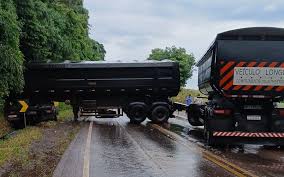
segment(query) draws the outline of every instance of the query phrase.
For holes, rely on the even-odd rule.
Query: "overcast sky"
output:
[[[168,46],[184,47],[189,53],[193,53],[197,61],[199,60],[214,39],[217,33],[237,28],[256,26],[265,26],[284,27],[284,0],[240,0],[236,1],[224,0],[193,0],[195,1],[187,0],[85,0],[85,7],[89,10],[90,20],[89,19],[91,37],[104,44],[107,53],[106,60],[146,60],[152,48],[164,48]],[[187,87],[197,89],[197,75],[195,71],[193,78],[188,81]]]

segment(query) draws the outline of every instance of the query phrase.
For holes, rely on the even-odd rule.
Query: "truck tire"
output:
[[[168,121],[170,115],[170,111],[168,107],[164,105],[159,105],[155,107],[154,107],[151,112],[151,114],[149,118],[151,120],[155,123],[159,123],[157,124],[163,123]]]
[[[147,114],[147,110],[144,104],[135,103],[137,104],[132,104],[129,109],[127,114],[129,118],[131,123],[138,124],[142,123],[146,118]]]
[[[188,121],[190,125],[195,126],[203,126],[203,123],[196,119],[188,116]]]
[[[205,142],[207,146],[214,146],[212,147],[216,146],[215,139],[214,141],[213,133],[208,127],[207,123],[205,123],[204,126],[204,134]]]
[[[189,106],[189,107],[187,111],[187,115],[189,124],[191,124],[193,126],[203,126],[203,124],[204,123],[200,122],[199,118],[201,115],[201,114],[200,110],[203,105],[192,104],[190,105]]]
[[[206,131],[205,134],[206,145],[211,146],[216,146],[216,144],[211,131]]]

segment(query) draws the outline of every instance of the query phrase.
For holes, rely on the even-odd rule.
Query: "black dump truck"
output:
[[[53,101],[63,102],[68,101],[72,106],[75,120],[82,115],[92,115],[98,117],[119,117],[125,112],[132,123],[142,123],[147,117],[154,122],[161,123],[166,121],[171,117],[174,110],[173,106],[168,97],[177,95],[180,89],[179,63],[168,61],[156,61],[134,62],[108,62],[104,61],[96,62],[89,62],[85,61],[76,63],[69,62],[59,63],[30,63],[26,65],[26,71],[24,72],[25,86],[23,93],[19,95],[12,95],[6,100],[5,114],[8,121],[15,124],[22,121],[24,117],[32,111],[28,108],[25,113],[20,113],[22,107],[18,101],[23,100],[29,105],[52,105]]]
[[[208,102],[205,104],[192,104],[186,108],[188,115],[189,123],[194,126],[204,126],[204,134],[209,145],[220,144],[241,144],[246,143],[284,145],[284,108],[280,108],[277,103],[283,101],[284,91],[284,29],[276,28],[256,27],[233,30],[218,34],[216,38],[203,57],[197,64],[198,68],[198,84],[200,91],[204,94],[208,95]],[[177,103],[176,106],[182,106]]]

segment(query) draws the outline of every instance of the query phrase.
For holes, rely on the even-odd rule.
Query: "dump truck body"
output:
[[[68,99],[72,99],[71,95],[76,95],[85,99],[96,99],[97,97],[114,96],[128,96],[147,95],[172,96],[177,95],[179,88],[179,67],[177,63],[171,62],[154,62],[147,61],[143,62],[124,63],[96,62],[64,63],[43,63],[45,64],[37,63],[28,64],[25,74],[25,87],[24,92],[21,96],[30,98],[38,96],[50,98],[54,100],[63,101]]]
[[[284,81],[284,34],[283,29],[275,28],[247,28],[227,32],[219,34],[206,54],[198,64],[199,70],[199,87],[202,92],[206,94],[217,92],[227,97],[248,96],[253,96],[257,97],[266,96],[275,99],[280,99],[282,96]]]
[[[198,84],[200,91],[208,96],[208,102],[205,104],[194,104],[187,107],[188,116],[189,122],[193,125],[204,125],[204,134],[208,144],[242,144],[246,143],[261,144],[269,144],[284,145],[284,109],[278,107],[276,103],[283,100],[284,90],[284,29],[276,28],[257,28],[247,28],[234,30],[218,34],[216,38],[203,57],[198,63]]]
[[[30,63],[26,65],[26,69],[24,73],[25,83],[24,91],[19,95],[11,95],[9,102],[17,102],[17,100],[27,100],[28,104],[36,105],[42,102],[60,101],[59,102],[69,101],[73,108],[74,118],[76,121],[80,116],[89,115],[93,115],[97,117],[118,117],[122,115],[122,111],[127,114],[131,121],[135,123],[140,123],[147,118],[157,122],[165,122],[172,114],[172,107],[169,98],[178,94],[180,87],[179,65],[177,62],[165,61],[124,62],[111,62],[101,61],[95,62],[83,61],[85,62],[72,63],[68,62],[60,63]],[[117,108],[117,111],[112,110]]]

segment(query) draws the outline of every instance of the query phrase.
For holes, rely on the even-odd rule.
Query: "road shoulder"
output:
[[[41,123],[35,127],[31,127],[31,129],[39,129],[40,133],[39,138],[35,139],[30,143],[28,144],[26,153],[20,153],[20,156],[14,156],[4,164],[0,168],[0,176],[6,177],[7,176],[23,176],[21,177],[30,176],[52,176],[54,170],[66,148],[75,136],[79,129],[81,125],[79,124],[75,124],[69,120],[64,122],[47,122]],[[18,150],[24,149],[20,143],[19,147],[14,147],[20,149]],[[2,140],[1,144],[5,144],[7,140]],[[11,139],[20,135],[16,133]],[[24,131],[28,131],[28,129],[24,129]]]

